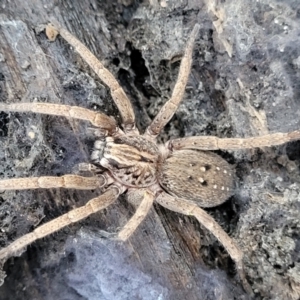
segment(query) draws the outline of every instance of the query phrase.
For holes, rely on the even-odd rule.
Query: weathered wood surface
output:
[[[199,134],[238,137],[299,129],[299,46],[295,40],[300,27],[296,8],[291,4],[257,6],[255,11],[251,3],[219,4],[215,6],[197,1],[152,1],[139,4],[133,1],[62,1],[50,3],[46,1],[5,1],[0,2],[0,102],[42,101],[94,108],[118,118],[118,112],[107,89],[61,38],[51,44],[40,29],[53,16],[84,42],[118,78],[133,103],[139,127],[143,131],[169,96],[177,76],[179,60],[186,38],[194,23],[198,22],[203,26],[194,53],[194,63],[185,98],[177,113],[160,137],[163,142],[171,137]],[[143,224],[127,243],[121,244],[102,238],[99,230],[114,232],[129,218],[133,211],[123,196],[115,205],[101,213],[33,244],[21,257],[9,260],[2,269],[8,274],[0,290],[0,299],[235,299],[247,299],[235,275],[233,263],[213,237],[191,218],[187,218],[155,206]],[[236,195],[223,205],[209,211],[237,242],[245,252],[246,273],[258,299],[297,299],[299,295],[299,282],[296,275],[299,270],[299,167],[298,142],[274,149],[232,152],[222,155],[237,166],[238,178]],[[83,122],[30,114],[0,114],[0,178],[69,174],[77,163],[88,161],[94,137],[90,128]],[[6,192],[0,194],[1,247],[46,221],[84,203],[101,191],[81,192],[60,190],[42,191],[31,192]],[[278,20],[278,11],[283,12]]]

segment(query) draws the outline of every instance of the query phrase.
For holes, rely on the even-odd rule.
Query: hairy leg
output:
[[[91,110],[75,106],[64,105],[60,104],[42,103],[37,103],[16,103],[8,104],[0,103],[0,111],[28,112],[35,113],[67,117],[77,119],[89,121],[93,125],[101,129],[107,131],[111,135],[115,133],[117,128],[116,122],[113,118],[101,113],[98,113]]]
[[[145,134],[149,135],[153,137],[156,137],[173,116],[177,109],[182,99],[184,94],[192,63],[192,56],[194,43],[200,29],[200,25],[196,24],[194,27],[188,40],[184,55],[182,59],[179,71],[178,78],[174,87],[171,98],[167,101],[158,113],[150,125],[147,129]]]
[[[82,58],[93,70],[99,77],[110,89],[112,97],[119,110],[122,117],[125,132],[129,132],[135,129],[135,117],[134,113],[133,108],[130,101],[122,88],[118,82],[115,78],[91,52],[88,48],[84,45],[74,36],[68,31],[59,25],[57,21],[53,19],[52,21],[53,25],[49,24],[46,28],[46,34],[50,40],[55,40],[57,32],[77,51]]]
[[[137,206],[136,212],[134,214],[131,218],[117,235],[117,238],[123,241],[125,241],[130,237],[145,218],[148,215],[149,211],[153,204],[154,199],[154,195],[151,191],[147,190],[135,190],[130,192],[129,191],[128,199],[129,197],[128,201],[134,205]]]
[[[61,216],[38,227],[34,231],[23,236],[18,239],[12,243],[8,246],[0,250],[0,260],[3,260],[15,255],[20,255],[20,251],[24,248],[38,239],[45,237],[71,224],[79,221],[87,217],[92,214],[97,212],[107,207],[115,201],[121,192],[117,186],[111,186],[105,193],[100,196],[88,201],[86,205],[75,209]]]
[[[256,137],[244,138],[220,138],[212,136],[199,136],[176,139],[167,142],[167,147],[171,150],[189,149],[206,150],[234,150],[251,148],[264,147],[269,147],[284,144],[284,143],[300,139],[300,131],[296,130],[288,133],[275,133]]]
[[[252,289],[246,279],[244,270],[243,261],[243,252],[238,248],[234,242],[214,219],[202,209],[196,205],[186,200],[173,197],[165,193],[161,193],[156,199],[156,202],[165,207],[173,211],[186,215],[193,216],[205,227],[217,238],[227,251],[236,264],[237,270],[242,282],[244,288],[248,293],[252,295],[253,293]]]
[[[41,189],[56,188],[64,188],[85,190],[89,190],[99,188],[105,185],[107,181],[105,176],[101,175],[98,177],[84,177],[76,175],[65,175],[60,177],[48,176],[37,177],[8,179],[0,180],[0,190],[13,190],[34,189],[43,188]]]

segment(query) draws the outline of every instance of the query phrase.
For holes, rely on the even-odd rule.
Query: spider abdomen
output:
[[[156,172],[159,155],[159,151],[156,145],[152,142],[140,136],[127,136],[123,135],[116,137],[107,137],[102,146],[104,148],[99,152],[101,155],[100,164],[109,170],[111,174],[116,180],[129,187],[146,187],[156,183]]]
[[[234,173],[232,167],[222,158],[214,153],[194,150],[178,150],[165,160],[159,168],[158,175],[158,180],[162,187],[171,195],[193,201],[203,207],[211,207],[216,206],[224,202],[233,194],[234,188]]]

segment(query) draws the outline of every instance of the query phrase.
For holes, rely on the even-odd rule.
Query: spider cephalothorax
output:
[[[8,111],[31,112],[67,117],[87,121],[97,128],[100,137],[95,143],[94,150],[91,157],[92,169],[98,166],[105,169],[103,173],[95,173],[93,177],[86,177],[75,175],[32,177],[0,180],[0,190],[52,188],[91,189],[106,187],[105,192],[101,195],[88,201],[88,203],[38,227],[32,232],[21,237],[6,247],[0,250],[0,259],[4,260],[11,256],[18,254],[29,244],[75,222],[83,219],[107,207],[115,201],[119,195],[127,191],[128,200],[137,204],[136,212],[117,235],[117,239],[124,240],[129,238],[148,213],[154,201],[173,211],[194,217],[213,234],[223,245],[236,264],[238,273],[246,290],[253,293],[245,277],[243,266],[243,253],[215,220],[198,206],[210,207],[216,206],[224,202],[234,192],[234,172],[229,164],[221,157],[206,150],[251,148],[276,145],[300,138],[300,132],[296,131],[289,133],[276,133],[254,138],[238,139],[239,138],[220,139],[216,137],[198,136],[171,140],[164,145],[158,145],[154,140],[174,114],[182,99],[190,70],[192,62],[193,45],[198,34],[200,25],[196,24],[190,35],[182,60],[177,81],[171,97],[161,109],[144,134],[140,135],[135,126],[135,116],[131,103],[115,78],[96,58],[88,49],[66,30],[54,21],[55,25],[46,25],[46,34],[50,40],[55,40],[58,33],[68,42],[72,45],[106,85],[110,88],[112,97],[122,117],[122,130],[116,125],[116,121],[102,113],[75,106],[46,103],[0,103],[0,111]]]
[[[152,185],[157,182],[156,175],[158,163],[161,156],[158,148],[154,142],[144,137],[135,134],[130,136],[122,135],[119,134],[113,137],[107,137],[104,142],[100,140],[95,142],[95,149],[92,155],[92,159],[95,163],[99,163],[103,167],[109,170],[111,175],[119,182],[128,187],[147,187]]]

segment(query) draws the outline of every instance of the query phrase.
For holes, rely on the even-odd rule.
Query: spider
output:
[[[83,169],[88,168],[95,174],[91,178],[70,174],[58,177],[50,176],[8,179],[0,180],[0,190],[45,189],[62,188],[88,190],[104,187],[104,194],[90,200],[84,205],[38,227],[32,232],[22,236],[6,247],[0,250],[0,259],[4,261],[14,255],[18,255],[27,246],[37,240],[108,207],[122,194],[127,192],[128,201],[136,205],[136,212],[126,224],[116,235],[117,239],[123,241],[128,239],[147,215],[154,201],[168,209],[185,215],[193,216],[216,237],[225,248],[235,263],[244,289],[250,294],[254,295],[245,275],[243,263],[243,253],[216,221],[200,207],[212,207],[222,204],[234,193],[235,174],[233,168],[222,158],[209,150],[231,150],[279,145],[300,138],[300,130],[287,133],[277,133],[251,138],[219,138],[211,136],[199,136],[173,139],[164,144],[157,144],[156,138],[175,113],[183,97],[192,64],[193,47],[201,26],[197,23],[190,34],[180,66],[178,78],[171,97],[164,105],[143,134],[139,133],[135,125],[135,118],[132,106],[124,91],[115,78],[79,40],[54,20],[46,28],[46,36],[54,42],[58,33],[71,45],[110,89],[112,97],[122,117],[122,127],[117,126],[115,119],[104,114],[80,107],[47,103],[24,103],[10,104],[0,103],[0,111],[17,112],[27,112],[60,116],[88,121],[96,128],[98,138],[95,142],[90,164],[82,165]],[[105,171],[99,173],[104,167]]]

